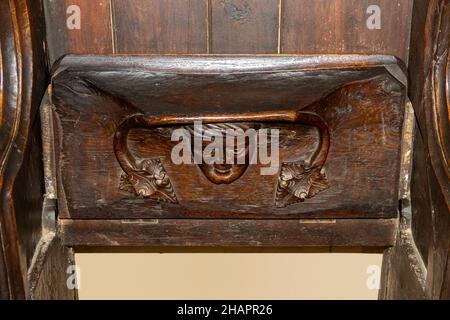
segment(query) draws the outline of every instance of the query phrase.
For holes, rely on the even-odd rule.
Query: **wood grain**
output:
[[[47,34],[47,45],[49,64],[50,67],[62,56],[69,53],[78,54],[84,53],[87,54],[106,54],[114,52],[112,39],[110,1],[108,0],[44,0],[45,12],[45,19]],[[75,5],[79,7],[80,11],[80,29],[69,29],[67,26],[67,20],[73,15],[73,11],[67,12],[68,8]]]
[[[101,218],[280,218],[287,219],[296,217],[347,218],[397,217],[400,144],[404,99],[404,86],[392,78],[386,68],[399,67],[394,57],[323,56],[243,57],[219,56],[199,57],[126,56],[120,57],[68,56],[62,61],[53,79],[52,100],[55,106],[59,140],[56,145],[58,164],[58,191],[61,217],[78,219]],[[142,114],[150,119],[181,119],[183,125],[211,114],[217,117],[236,117],[231,122],[252,122],[251,118],[242,118],[249,113],[256,119],[264,112],[282,116],[281,110],[303,110],[320,116],[329,128],[331,137],[330,151],[324,167],[331,187],[302,202],[277,209],[274,199],[278,175],[260,175],[261,164],[251,165],[239,179],[229,184],[213,184],[196,165],[176,165],[171,162],[171,150],[175,143],[169,140],[176,123],[171,121],[161,128],[135,128],[127,142],[130,152],[138,159],[160,159],[176,195],[177,203],[161,203],[150,198],[142,199],[122,186],[123,172],[113,148],[114,136],[121,132],[117,127],[131,115]],[[324,143],[313,125],[281,123],[273,117],[259,120],[266,128],[278,128],[281,136],[280,162],[309,161],[317,146]]]
[[[293,247],[299,246],[304,247],[336,246],[353,247],[363,246],[380,247],[390,246],[394,243],[397,226],[397,219],[346,219],[334,221],[322,221],[308,220],[304,221],[294,220],[230,220],[198,219],[194,220],[184,219],[163,219],[159,220],[60,220],[60,230],[63,243],[70,246],[131,246],[204,247]]]
[[[384,286],[390,299],[423,297],[430,299],[450,299],[450,209],[448,143],[448,133],[450,129],[448,120],[449,108],[449,56],[450,0],[428,0],[416,2],[414,7],[409,75],[410,82],[409,92],[419,128],[417,132],[414,147],[414,157],[411,186],[411,222],[412,228],[409,232],[413,236],[412,246],[417,245],[417,250],[412,251],[400,246],[391,251],[393,256],[388,252],[385,258],[391,262],[385,270],[387,274]],[[426,278],[421,280],[416,271],[422,266],[426,267]],[[419,281],[420,287],[416,285]]]
[[[150,0],[88,0],[65,1],[45,0],[49,55],[51,64],[62,55],[68,53],[170,53],[299,53],[303,54],[334,53],[348,53],[393,54],[407,62],[412,0],[379,0],[375,1],[363,0],[319,0],[315,1],[303,0],[173,0],[166,1]],[[68,30],[66,26],[67,15],[66,10],[69,5],[78,5],[81,10],[81,30]],[[366,12],[369,5],[378,5],[381,10],[381,30],[369,30],[366,26],[366,21],[370,15]]]
[[[129,0],[43,0],[45,7],[46,42],[41,0],[11,0],[0,2],[0,107],[0,155],[1,159],[0,200],[0,298],[74,298],[73,293],[65,291],[65,274],[60,272],[70,262],[73,252],[64,245],[179,247],[252,248],[326,247],[393,246],[385,253],[381,298],[450,299],[449,128],[449,56],[450,0],[204,0]],[[318,114],[331,130],[330,149],[325,166],[330,187],[304,202],[292,204],[285,208],[272,208],[275,178],[261,179],[256,166],[227,186],[210,183],[198,167],[178,168],[164,162],[180,202],[176,206],[140,199],[135,195],[118,190],[122,171],[114,153],[113,140],[116,129],[126,117],[138,113],[146,116],[170,114],[185,118],[190,115],[252,113],[300,110]],[[416,134],[411,193],[412,215],[402,202],[402,225],[398,231],[397,212],[398,170],[402,114],[406,82],[397,61],[390,57],[311,57],[300,62],[294,57],[275,59],[248,57],[245,65],[223,56],[192,62],[191,57],[155,57],[150,61],[134,57],[68,57],[56,66],[58,76],[53,80],[56,131],[44,136],[56,143],[57,176],[60,218],[59,228],[64,244],[57,237],[46,247],[47,231],[55,232],[54,214],[42,213],[43,180],[37,108],[46,84],[45,43],[50,68],[62,55],[69,53],[109,54],[114,53],[338,53],[392,54],[407,62],[409,57],[409,95],[415,108],[419,129]],[[322,141],[315,126],[268,122],[266,128],[280,128],[290,139],[283,139],[284,159],[313,154]],[[168,159],[168,130],[138,128],[131,131],[127,140],[131,153],[144,159],[164,155]],[[381,10],[381,30],[369,30],[366,26],[368,5],[378,5]],[[69,5],[80,6],[81,29],[69,30],[66,25]],[[411,26],[411,51],[408,55]]]
[[[278,27],[279,19],[278,0],[211,0],[210,3],[210,53],[277,53],[278,47]]]
[[[27,269],[41,233],[41,209],[42,190],[40,182],[42,166],[40,160],[38,107],[47,82],[43,42],[44,38],[41,1],[10,0],[12,1],[0,1],[0,160],[0,299],[24,299],[27,295]],[[30,148],[31,143],[36,145]]]
[[[115,27],[116,49],[117,53],[165,53],[169,54],[182,53],[207,53],[207,23],[206,19],[207,15],[207,9],[205,0],[170,0],[166,1],[152,0],[131,0],[127,1],[117,0],[113,0],[113,11]]]
[[[450,57],[449,53],[450,47],[449,35],[450,31],[450,0],[430,0],[415,9],[414,41],[412,45],[411,60],[415,62],[411,67],[410,72],[411,83],[410,94],[417,116],[421,136],[417,147],[422,149],[417,151],[416,165],[412,183],[418,185],[412,189],[413,218],[417,219],[418,223],[422,222],[420,233],[417,226],[414,234],[417,238],[421,248],[428,246],[422,252],[428,268],[426,288],[427,297],[434,299],[449,299],[450,280],[448,275],[450,271],[449,259],[450,253],[450,175],[449,138],[450,126],[449,122],[450,98],[448,90],[450,84],[449,71]],[[432,236],[427,235],[427,231],[432,233]]]
[[[282,0],[281,53],[299,53],[303,54],[334,53],[340,54],[347,53],[361,54],[366,53],[395,55],[407,63],[411,13],[413,0],[337,0],[333,1],[325,0]],[[370,15],[365,12],[370,5],[378,5],[381,10],[381,29],[375,29],[369,30],[366,25],[366,21]]]
[[[419,271],[418,264],[422,262],[418,260],[414,260],[414,254],[418,253],[414,251],[415,246],[410,239],[401,243],[398,243],[393,247],[386,250],[383,257],[381,283],[382,285],[379,292],[379,300],[422,300],[426,299],[426,296],[424,288],[424,274]]]

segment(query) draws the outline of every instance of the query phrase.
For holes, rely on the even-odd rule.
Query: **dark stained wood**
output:
[[[423,294],[427,299],[449,299],[450,283],[449,275],[450,269],[449,261],[450,243],[450,196],[448,134],[450,130],[448,117],[449,113],[449,68],[450,1],[445,0],[418,1],[414,9],[409,76],[410,80],[409,93],[415,112],[419,129],[416,133],[411,193],[412,215],[412,236],[419,250],[409,254],[415,265],[423,264],[426,268],[426,278],[420,290],[411,286],[405,290],[397,285],[404,279],[419,278],[409,269],[410,263],[400,257],[408,253],[400,246],[393,257],[385,259],[391,260],[391,265],[386,272],[390,273],[384,286],[390,290],[389,298],[413,298]]]
[[[413,158],[411,155],[414,151],[413,147],[414,143],[414,136],[416,127],[414,113],[411,103],[408,102],[405,109],[404,133],[402,145],[402,165],[401,172],[402,185],[400,189],[400,203],[401,215],[400,224],[394,247],[388,249],[384,252],[382,270],[381,284],[379,294],[379,299],[425,299],[426,295],[425,290],[426,266],[420,254],[420,249],[413,237],[414,229],[411,219],[414,218],[411,213],[411,184],[410,186]]]
[[[442,186],[432,172],[429,177],[431,198],[432,199],[433,225],[433,236],[432,240],[429,244],[428,254],[427,277],[426,289],[427,295],[430,299],[450,299],[450,285],[449,278],[450,266],[449,262],[450,252],[450,209],[449,211],[450,202],[446,200],[442,192]]]
[[[400,231],[395,246],[386,250],[383,257],[381,283],[382,285],[379,292],[379,299],[388,300],[421,300],[426,299],[425,288],[425,268],[414,243],[411,236],[411,233]]]
[[[428,264],[429,244],[432,240],[433,234],[432,214],[427,167],[428,165],[426,160],[427,154],[421,133],[418,129],[415,135],[413,154],[413,165],[414,169],[412,173],[411,192],[414,196],[412,200],[412,231],[414,235],[414,239],[425,265]]]
[[[360,246],[383,247],[391,246],[395,241],[395,236],[397,228],[397,219],[356,219],[328,220],[239,220],[203,219],[119,220],[63,220],[59,224],[63,243],[72,246],[82,246],[86,245],[101,246],[133,246],[140,245],[152,246],[221,247],[275,247],[342,246],[347,247]]]
[[[29,143],[38,143],[39,123],[37,110],[46,85],[46,71],[43,47],[42,7],[40,1],[31,1],[13,0],[15,1],[0,1],[0,79],[0,144],[0,242],[0,299],[22,299],[26,297],[27,269],[41,233],[40,227],[41,221],[41,205],[38,201],[42,196],[39,180],[41,176],[40,149],[38,145],[30,148]]]
[[[96,246],[148,246],[152,248],[230,248],[286,250],[304,247],[317,250],[334,246],[343,250],[367,245],[378,249],[393,246],[385,251],[380,299],[450,299],[450,178],[449,73],[450,0],[130,0],[45,0],[45,18],[40,0],[9,0],[0,2],[0,164],[0,298],[76,298],[76,293],[66,289],[66,267],[73,262],[73,252],[67,245]],[[277,176],[261,177],[258,165],[240,167],[237,175],[218,179],[207,166],[176,166],[170,163],[170,132],[198,118],[212,122],[204,127],[234,126],[280,129],[283,167],[297,170],[291,186]],[[418,125],[415,134],[410,197],[407,182],[410,171],[402,167],[406,152],[401,141],[406,79],[396,58],[375,56],[329,57],[231,57],[66,57],[55,69],[52,91],[56,112],[52,115],[47,97],[43,102],[43,142],[40,138],[38,105],[46,85],[46,70],[66,53],[108,54],[113,53],[213,53],[390,54],[410,63],[408,92],[414,106]],[[381,10],[381,30],[369,30],[366,25],[368,5],[378,5]],[[81,29],[69,30],[66,25],[69,5],[81,7]],[[292,122],[293,116],[310,116],[301,123]],[[154,195],[173,194],[168,203]],[[56,195],[59,209],[59,229],[56,229]],[[136,173],[144,177],[147,185],[137,183]],[[49,64],[45,67],[44,54],[46,44]],[[397,218],[398,206],[401,211],[400,228]],[[289,200],[278,201],[280,193]],[[298,162],[306,159],[313,165]],[[43,152],[45,175],[41,161]]]
[[[325,53],[392,54],[407,62],[411,12],[413,0],[319,0],[315,1],[305,0],[170,0],[166,1],[152,0],[78,0],[74,1],[62,0],[45,0],[46,10],[47,40],[51,65],[62,55],[68,53],[154,53],[163,54],[172,53],[281,53],[314,54]],[[66,26],[67,19],[70,15],[65,12],[70,5],[78,5],[81,10],[81,30],[68,30]],[[366,21],[370,14],[366,12],[369,5],[378,5],[381,10],[381,30],[369,30],[366,26]]]
[[[87,54],[106,54],[114,52],[112,37],[110,0],[44,0],[45,14],[45,19],[47,34],[47,51],[50,67],[62,56],[69,53],[78,54],[84,53]],[[67,25],[67,20],[73,17],[73,11],[67,9],[71,6],[78,6],[80,10],[80,28],[69,29]]]
[[[324,0],[282,0],[281,53],[297,53],[306,54],[335,53],[339,54],[350,53],[360,54],[365,53],[395,55],[407,63],[412,4],[413,0],[338,0],[334,1]],[[375,29],[369,30],[365,24],[370,15],[365,12],[370,5],[378,5],[381,10],[381,29]]]
[[[210,12],[210,16],[209,37],[210,53],[278,53],[279,13],[278,0],[209,0]]]
[[[427,64],[430,63],[432,47],[429,43],[425,48],[426,38],[430,37],[431,30],[426,31],[427,16],[428,8],[431,7],[430,1],[416,1],[414,11],[411,39],[412,48],[410,60],[415,62],[410,67],[411,80],[410,83],[410,97],[414,104],[415,111],[420,130],[416,132],[414,151],[414,167],[411,186],[412,198],[412,224],[414,235],[414,239],[417,244],[425,264],[428,265],[429,245],[432,241],[433,233],[433,224],[429,178],[429,174],[428,151],[426,145],[427,134],[425,120],[425,109],[422,105],[422,101],[424,93],[424,85],[428,70]],[[434,24],[429,19],[428,24]]]
[[[62,244],[59,238],[55,236],[51,236],[43,246],[42,250],[39,254],[39,260],[36,265],[36,270],[32,269],[31,274],[37,277],[29,279],[30,291],[29,299],[34,300],[74,300],[78,299],[78,294],[76,289],[68,289],[67,282],[69,274],[67,273],[68,267],[75,265],[74,254],[73,249]]]
[[[44,27],[42,1],[0,1],[0,18],[2,22],[0,26],[0,85],[0,155],[1,159],[0,176],[0,299],[21,299],[37,297],[50,297],[59,298],[64,297],[57,288],[64,288],[66,275],[65,270],[57,267],[68,262],[69,251],[59,243],[53,242],[51,251],[43,250],[50,234],[55,234],[55,208],[53,204],[53,214],[48,215],[44,204],[44,183],[42,159],[42,145],[40,137],[40,121],[38,109],[48,81],[44,50]],[[35,294],[35,288],[43,288],[39,283],[46,283],[46,288]],[[46,295],[42,292],[52,292],[56,294]],[[57,250],[64,254],[56,254]],[[51,291],[46,290],[51,286]]]
[[[35,114],[33,117],[33,123],[30,129],[29,141],[27,143],[27,148],[24,154],[23,163],[18,174],[14,185],[13,192],[14,209],[16,213],[16,220],[18,236],[21,240],[21,254],[22,260],[27,266],[31,265],[35,249],[42,236],[42,200],[45,192],[43,183],[44,179],[42,164],[42,150],[41,146],[39,117]]]
[[[420,192],[412,192],[412,204],[425,211],[415,210],[414,215],[423,221],[428,221],[422,227],[433,232],[430,238],[419,237],[422,233],[416,233],[423,246],[427,241],[428,249],[422,253],[427,253],[427,278],[426,289],[427,297],[435,299],[446,299],[450,298],[448,294],[450,285],[448,275],[450,268],[448,261],[450,249],[450,175],[449,136],[450,128],[449,121],[450,99],[448,89],[450,82],[448,70],[450,53],[449,35],[450,31],[450,0],[433,0],[426,3],[425,10],[416,11],[414,30],[415,34],[412,46],[411,61],[415,61],[410,72],[411,82],[410,95],[418,117],[418,121],[423,141],[422,150],[418,152],[425,155],[422,159],[418,159],[416,163],[421,166],[425,165],[425,170],[421,169],[422,176],[415,174],[413,183],[428,185],[429,199]]]
[[[40,206],[41,208],[39,226],[40,236],[32,253],[32,257],[28,264],[27,279],[27,299],[31,299],[35,300],[42,299],[59,299],[70,300],[77,299],[77,290],[68,287],[67,282],[69,276],[68,271],[69,266],[75,265],[73,250],[61,243],[56,227],[57,217],[57,207],[55,197],[55,193],[51,188],[50,169],[53,163],[47,156],[51,138],[49,135],[43,134],[41,143],[39,143],[43,150],[40,154],[41,158],[38,160],[41,165],[44,162],[45,172],[44,177],[36,181],[45,184],[45,195],[40,197]],[[40,118],[44,134],[50,126],[51,118],[51,106],[48,99],[47,93],[42,100],[40,108]],[[42,153],[44,153],[44,161],[42,160]],[[33,218],[29,220],[33,223]]]
[[[164,53],[168,54],[195,53],[207,53],[207,2],[204,0],[168,0],[164,1],[156,0],[112,0],[116,48],[116,53]]]
[[[301,218],[389,218],[397,216],[400,145],[405,88],[387,70],[401,71],[394,57],[321,56],[249,57],[160,57],[156,56],[120,57],[68,57],[59,64],[52,82],[52,101],[55,106],[56,134],[56,153],[60,217],[79,219],[104,218]],[[260,123],[267,128],[280,128],[281,142],[280,155],[281,171],[288,163],[313,162],[315,153],[327,144],[328,130],[331,136],[330,151],[326,153],[323,176],[319,173],[321,166],[311,165],[311,177],[297,184],[306,191],[291,199],[297,201],[286,203],[277,200],[289,195],[280,190],[282,174],[262,176],[260,172],[261,164],[250,165],[244,174],[233,183],[217,184],[196,165],[176,165],[171,162],[170,152],[175,143],[170,141],[171,131],[141,127],[148,121],[165,125],[188,124],[197,119],[207,120],[209,113],[212,122]],[[301,110],[323,120],[310,119],[299,124],[281,123],[293,114],[292,110]],[[126,138],[129,132],[129,139],[114,151],[114,136]],[[125,118],[141,113],[142,124],[135,116],[124,131]],[[152,173],[155,169],[162,173],[162,188]],[[169,202],[161,201],[159,195],[165,195]],[[139,164],[131,160],[130,153],[138,159]],[[136,195],[142,192],[143,199]]]
[[[324,175],[319,173],[322,171],[329,152],[330,138],[328,126],[324,122],[317,114],[310,112],[277,110],[276,112],[225,114],[218,115],[214,114],[179,116],[146,116],[142,114],[132,116],[123,121],[116,131],[113,144],[115,155],[128,180],[132,183],[132,191],[138,196],[150,197],[154,194],[165,197],[169,202],[178,203],[173,188],[160,184],[164,182],[168,183],[167,177],[157,178],[149,184],[147,173],[142,175],[143,170],[148,170],[142,166],[146,159],[135,159],[128,147],[128,138],[131,130],[138,128],[151,128],[170,125],[190,125],[196,121],[200,121],[205,124],[223,124],[255,121],[260,122],[266,121],[294,123],[298,125],[306,125],[315,126],[319,131],[320,146],[311,158],[309,166],[321,179],[326,181]],[[231,165],[227,167],[214,165],[210,166],[203,164],[198,166],[209,181],[215,184],[229,184],[239,179],[249,166],[248,155],[246,163],[240,166]],[[296,179],[278,180],[276,206],[283,207],[287,205],[279,195],[285,191],[289,191],[289,188],[283,188],[280,183],[288,184]],[[311,192],[312,186],[305,186],[303,192],[300,196],[303,201],[328,187],[327,182],[323,182],[327,185]],[[227,175],[217,173],[215,168],[223,169],[228,168]],[[317,184],[319,181],[312,181],[314,176],[312,176],[307,184]]]

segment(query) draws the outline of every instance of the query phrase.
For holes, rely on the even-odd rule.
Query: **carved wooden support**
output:
[[[396,247],[388,250],[384,257],[384,275],[379,298],[392,299],[450,299],[450,163],[450,121],[449,68],[450,0],[425,0],[415,2],[412,23],[409,76],[409,95],[414,109],[418,127],[414,138],[412,178],[411,185],[411,207],[406,207],[403,216],[408,232],[400,231]]]
[[[39,179],[40,162],[38,142],[39,138],[38,127],[32,125],[36,122],[37,110],[46,85],[46,75],[43,51],[43,32],[41,22],[38,17],[42,12],[41,1],[6,0],[0,2],[0,139],[0,247],[0,299],[24,299],[28,294],[27,271],[41,232],[40,219],[42,200],[39,187],[30,186],[30,180]],[[36,142],[36,147],[29,146]],[[39,202],[31,200],[38,198]]]
[[[428,140],[428,146],[431,157],[431,163],[439,183],[442,187],[443,194],[448,203],[450,203],[450,72],[449,68],[450,62],[450,1],[440,1],[432,3],[431,7],[435,6],[433,13],[429,12],[429,24],[434,24],[433,37],[427,38],[427,48],[433,48],[431,60],[427,76],[425,81],[423,106],[425,113],[425,117]],[[428,24],[428,29],[433,27]],[[434,13],[434,20],[431,18]]]
[[[114,218],[140,219],[235,218],[245,219],[344,218],[393,218],[397,216],[400,142],[405,94],[405,78],[398,60],[392,57],[373,56],[185,56],[65,56],[54,69],[51,92],[55,123],[54,144],[60,217],[65,219]],[[247,162],[247,147],[243,148],[246,161],[241,164],[197,163],[177,164],[170,160],[176,142],[171,140],[173,131],[182,128],[191,136],[195,121],[202,121],[202,131],[236,129],[277,129],[279,133],[279,162],[275,174],[267,175],[260,174],[264,164]]]
[[[428,162],[428,180],[430,199],[430,213],[421,212],[422,215],[430,214],[433,235],[430,239],[427,263],[427,276],[426,291],[427,297],[434,299],[450,299],[450,91],[449,61],[450,53],[450,0],[432,0],[429,4],[425,26],[424,56],[425,60],[424,67],[425,82],[418,89],[423,91],[422,99],[415,102],[419,117],[419,124],[428,152],[427,159],[422,160]],[[421,195],[412,194],[416,203],[422,200]],[[425,183],[417,181],[415,183]]]
[[[17,299],[74,298],[74,292],[66,287],[66,267],[72,254],[71,250],[63,246],[56,235],[56,212],[54,207],[50,210],[43,200],[45,198],[41,135],[39,113],[39,106],[48,84],[48,78],[44,46],[44,26],[42,2],[38,0],[5,0],[0,2],[0,161],[0,299]]]
[[[145,197],[152,197],[165,202],[177,203],[176,196],[169,178],[159,159],[135,159],[127,147],[128,135],[131,129],[156,127],[166,125],[185,125],[200,121],[205,124],[213,123],[260,122],[264,121],[283,122],[291,122],[299,124],[316,126],[320,131],[319,147],[313,155],[308,163],[303,162],[283,163],[280,172],[277,182],[275,196],[275,202],[278,207],[284,207],[292,197],[296,197],[300,202],[329,187],[323,168],[328,153],[330,142],[328,127],[318,115],[310,112],[294,111],[280,111],[273,112],[263,112],[248,114],[234,114],[187,116],[164,116],[154,117],[142,115],[134,115],[123,121],[116,131],[114,142],[114,151],[119,162],[126,175],[121,180],[121,188],[129,190],[131,186],[135,194]],[[207,177],[214,183],[223,183],[215,175],[211,174]],[[230,183],[236,179],[233,179],[224,183]]]
[[[73,262],[73,251],[65,245],[234,246],[354,246],[393,247],[385,253],[381,298],[450,298],[450,184],[449,66],[450,0],[416,0],[412,34],[409,93],[415,109],[419,129],[415,134],[410,213],[407,198],[400,197],[402,213],[398,229],[398,198],[400,142],[406,82],[401,65],[393,56],[261,56],[257,57],[201,56],[66,56],[55,68],[50,94],[51,102],[44,98],[42,111],[44,134],[41,142],[37,109],[46,85],[42,3],[37,0],[5,0],[0,2],[0,240],[0,299],[22,298],[76,298],[76,292],[66,289],[65,268]],[[218,168],[229,176],[220,177],[204,165],[178,168],[164,161],[171,147],[161,129],[170,126],[187,126],[196,120],[203,120],[207,126],[253,123],[269,124],[284,130],[283,159],[279,174],[273,177],[260,177],[251,166]],[[137,224],[122,223],[121,219],[136,219]],[[36,181],[46,181],[45,200],[43,187]],[[43,174],[41,159],[42,152],[45,161]],[[324,218],[327,223],[310,223]]]

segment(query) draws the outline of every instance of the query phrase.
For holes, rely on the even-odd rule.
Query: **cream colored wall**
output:
[[[81,274],[79,295],[81,299],[376,299],[378,292],[374,287],[378,278],[382,255],[378,254],[332,253],[214,253],[77,253],[76,260]]]

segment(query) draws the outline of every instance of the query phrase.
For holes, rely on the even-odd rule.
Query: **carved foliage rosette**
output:
[[[126,173],[122,174],[119,188],[124,191],[137,194],[136,195],[146,198],[153,198],[161,202],[176,203],[178,202],[172,185],[168,175],[163,166],[160,159],[146,159],[141,161],[134,172],[128,174]]]
[[[275,201],[277,207],[284,207],[292,203],[305,201],[305,199],[310,198],[329,187],[329,184],[325,173],[325,169],[320,167],[310,167],[303,162],[282,163],[280,172],[277,183]]]

